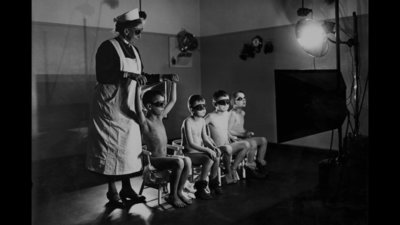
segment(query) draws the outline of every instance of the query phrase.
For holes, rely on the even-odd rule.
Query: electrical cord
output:
[[[366,79],[364,87],[364,90],[361,103],[360,106],[360,108],[358,116],[362,115],[361,114],[361,111],[363,103],[364,103],[364,99],[366,91],[366,87],[369,79],[369,74],[368,72]]]

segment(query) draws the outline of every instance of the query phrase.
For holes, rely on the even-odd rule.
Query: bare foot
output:
[[[253,161],[252,163],[246,163],[246,166],[250,168],[255,169],[257,166],[256,162]]]
[[[185,203],[189,205],[193,203],[193,201],[182,193],[179,193],[178,195],[181,200]]]
[[[226,174],[225,176],[225,180],[227,184],[230,184],[238,182],[233,178],[233,176],[232,175]]]
[[[193,193],[197,192],[196,191],[193,186],[194,186],[193,183],[188,182],[190,181],[186,181],[184,189],[185,190],[188,192]]]
[[[166,197],[166,202],[177,208],[182,208],[186,206],[186,204],[185,203],[181,201],[179,197],[173,198],[175,197],[168,197],[167,199]]]
[[[262,160],[256,160],[262,165],[260,166],[265,166],[267,163],[265,160],[261,159]]]
[[[237,170],[238,169],[234,169],[233,172],[233,179],[235,180],[235,184],[238,180],[240,180]]]

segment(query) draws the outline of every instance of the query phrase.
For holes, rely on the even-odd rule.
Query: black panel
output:
[[[275,70],[276,109],[277,121],[277,130],[278,142],[282,142],[330,130],[335,129],[341,126],[347,114],[346,101],[346,89],[344,81],[340,73],[335,70]]]

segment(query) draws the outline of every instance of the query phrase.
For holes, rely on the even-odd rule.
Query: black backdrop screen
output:
[[[277,123],[277,130],[278,142],[283,142],[338,128],[342,125],[347,114],[346,99],[346,87],[343,79],[341,73],[336,70],[275,70],[276,111]]]

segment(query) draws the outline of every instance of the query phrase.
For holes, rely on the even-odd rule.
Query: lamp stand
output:
[[[353,20],[354,36],[352,42],[354,45],[356,70],[355,73],[355,80],[353,89],[355,93],[355,103],[354,118],[355,128],[353,136],[358,136],[359,128],[359,96],[358,92],[359,92],[358,88],[359,78],[359,49],[357,25],[357,17],[355,12],[353,12]],[[339,12],[339,0],[335,0],[335,12],[336,34],[336,65],[338,73],[342,72],[341,71],[340,50],[340,43],[342,43],[340,39],[340,35]],[[338,129],[338,140],[339,144],[338,145],[339,151],[338,160],[341,161],[344,157],[346,149],[343,148],[342,137],[342,125]],[[349,134],[345,134],[346,136]]]

